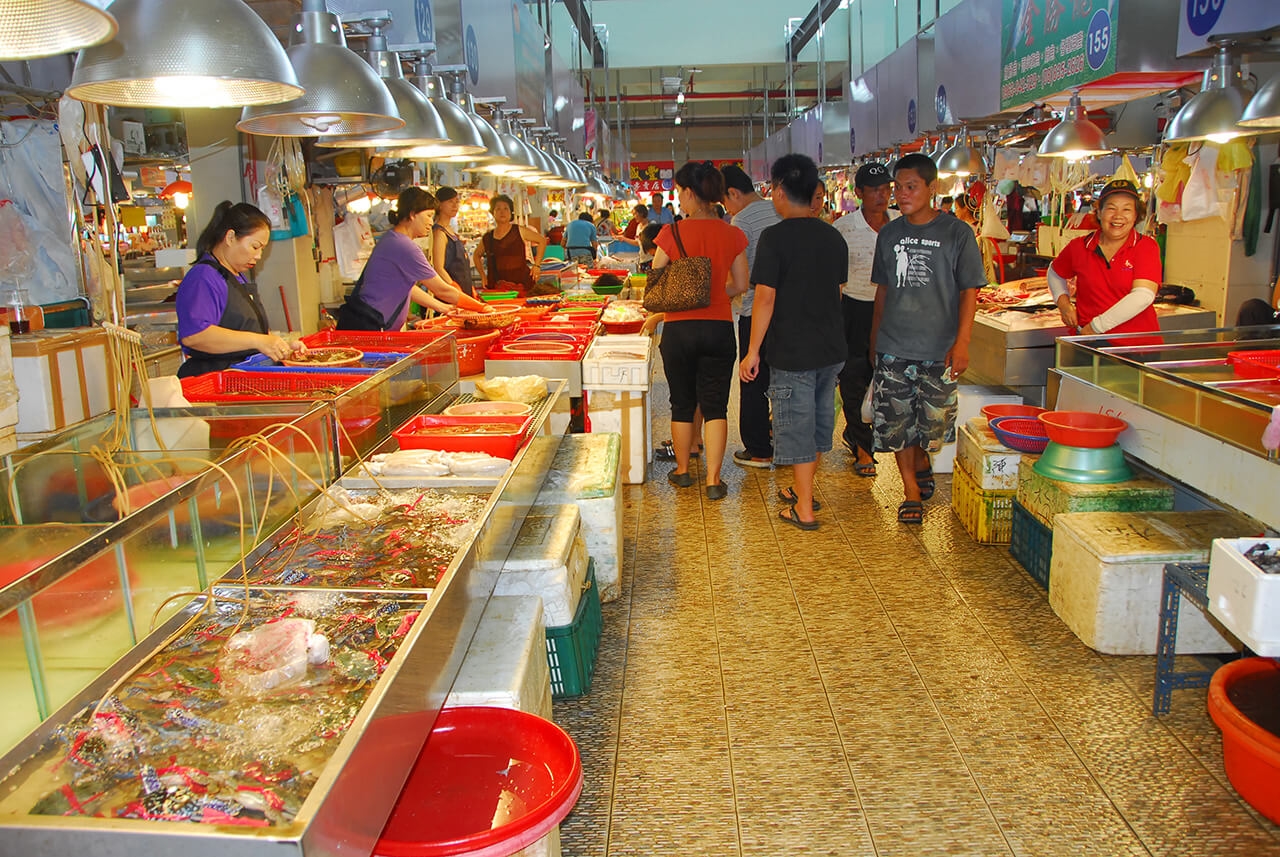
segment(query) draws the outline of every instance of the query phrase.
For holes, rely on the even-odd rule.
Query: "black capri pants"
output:
[[[737,362],[733,322],[696,319],[666,322],[663,327],[660,349],[670,393],[671,418],[673,422],[693,422],[696,408],[700,406],[705,421],[726,419],[731,384]]]

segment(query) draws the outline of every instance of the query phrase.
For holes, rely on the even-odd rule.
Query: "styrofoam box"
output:
[[[1174,485],[1154,477],[1142,476],[1116,483],[1074,483],[1051,479],[1033,470],[1038,456],[1025,455],[1019,463],[1019,478],[1016,500],[1044,525],[1052,527],[1056,515],[1071,512],[1165,512],[1174,509]]]
[[[649,390],[652,368],[652,340],[649,336],[607,335],[595,338],[582,361],[583,387],[587,389],[628,390]],[[619,353],[636,354],[640,357],[613,357],[609,355]]]
[[[1267,574],[1243,554],[1254,545],[1264,541],[1272,551],[1280,547],[1280,540],[1255,538],[1229,539],[1214,539],[1211,553],[1207,592],[1210,612],[1247,646],[1260,656],[1280,657],[1280,574]]]
[[[980,415],[982,407],[991,404],[1023,404],[1023,397],[1006,393],[1003,388],[991,386],[962,384],[958,386],[956,422],[957,429],[967,424],[969,420]],[[953,441],[942,445],[941,449],[931,455],[932,470],[936,473],[952,473],[957,452],[957,443]]]
[[[1204,510],[1187,512],[1093,512],[1057,514],[1054,520],[1053,547],[1048,597],[1053,610],[1085,644],[1103,654],[1148,655],[1156,653],[1164,566],[1168,562],[1205,562],[1213,538],[1223,534],[1245,532],[1254,527],[1248,519],[1227,511]],[[1180,607],[1176,648],[1177,653],[1224,653],[1237,648],[1202,612],[1183,597]]]
[[[551,720],[553,716],[549,665],[547,660],[542,601],[538,596],[494,596],[489,599],[455,681],[445,703],[446,707],[467,706],[491,706],[520,710]]]
[[[34,433],[58,430],[106,412],[113,407],[113,386],[108,375],[108,347],[105,332],[100,328],[76,328],[63,330],[48,330],[20,337],[12,343],[14,374],[19,391],[17,430],[21,433]]]
[[[640,484],[644,482],[653,451],[651,423],[648,404],[648,393],[644,391],[593,390],[588,393],[588,411],[593,432],[612,432],[621,434],[622,480],[624,484]]]
[[[0,325],[0,428],[10,428],[16,426],[19,420],[18,405],[18,390],[15,377],[10,339],[10,332],[7,325]]]
[[[552,627],[571,624],[586,580],[588,557],[585,543],[582,538],[580,513],[575,505],[533,506],[525,519],[495,585],[493,595],[536,595],[542,598],[545,626]]]
[[[957,434],[957,459],[982,491],[1013,491],[1017,489],[1019,466],[1022,454],[1005,446],[999,442],[983,416],[977,416],[961,425]]]
[[[569,434],[561,438],[550,469],[537,498],[536,503],[550,505],[571,503],[577,506],[581,516],[583,537],[589,556],[594,560],[596,577],[602,603],[610,602],[619,598],[622,561],[622,495],[620,490],[621,434],[594,432],[590,434]]]

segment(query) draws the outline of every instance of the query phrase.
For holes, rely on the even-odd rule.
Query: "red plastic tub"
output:
[[[1114,445],[1118,437],[1129,425],[1124,420],[1099,413],[1075,411],[1049,411],[1039,415],[1038,419],[1044,426],[1051,441],[1061,445],[1082,448],[1104,448]]]
[[[467,416],[423,415],[414,418],[392,433],[402,449],[424,449],[454,452],[483,452],[496,457],[512,459],[525,441],[532,420],[531,416]],[[434,433],[432,431],[455,430],[459,427],[498,424],[510,426],[510,433],[499,434]]]
[[[1280,350],[1229,351],[1228,361],[1237,377],[1248,379],[1271,379],[1280,378]]]
[[[459,375],[464,377],[484,373],[485,369],[484,363],[487,351],[502,333],[501,329],[485,331],[458,330],[453,331],[457,345],[457,359]]]
[[[1002,417],[1011,416],[1035,418],[1040,414],[1046,412],[1047,409],[1032,405],[1008,403],[1010,404],[993,404],[985,406],[981,409],[981,414],[989,421]]]
[[[1280,824],[1280,736],[1265,728],[1241,710],[1237,701],[1253,711],[1255,701],[1258,709],[1270,712],[1273,725],[1280,703],[1280,661],[1268,658],[1254,657],[1239,659],[1223,666],[1214,673],[1209,688],[1207,705],[1212,718],[1222,731],[1224,767],[1229,780],[1241,797],[1271,821]]]
[[[581,793],[583,781],[579,751],[570,737],[552,722],[518,710],[484,707],[456,707],[441,711],[373,852],[380,857],[506,857],[534,843],[551,831],[571,810]]]

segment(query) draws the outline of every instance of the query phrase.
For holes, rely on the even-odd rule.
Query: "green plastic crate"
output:
[[[586,588],[580,598],[572,624],[545,628],[547,652],[553,699],[583,695],[590,690],[596,658],[602,633],[602,617],[600,596],[595,577],[594,560],[589,560]]]
[[[1035,516],[1015,500],[1012,504],[1011,516],[1010,553],[1042,588],[1048,590],[1052,550],[1052,530],[1039,521]]]

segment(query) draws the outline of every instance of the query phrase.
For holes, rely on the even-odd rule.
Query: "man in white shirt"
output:
[[[870,425],[861,419],[861,406],[872,377],[873,363],[869,348],[877,287],[870,282],[877,235],[880,229],[899,214],[888,209],[891,196],[892,175],[882,163],[868,163],[860,167],[855,175],[854,190],[861,204],[858,210],[840,218],[834,224],[848,244],[848,278],[842,294],[842,307],[848,356],[838,380],[846,424],[843,440],[856,457],[854,469],[859,476],[874,477],[876,473],[873,432]]]
[[[767,396],[769,385],[769,366],[761,359],[757,376],[751,381],[740,380],[740,408],[739,431],[744,448],[734,453],[733,462],[746,467],[768,468],[772,466],[773,448],[769,400]],[[725,207],[732,216],[731,224],[744,232],[748,240],[747,253],[749,268],[754,264],[756,247],[761,233],[781,220],[771,201],[759,197],[749,176],[737,165],[726,165],[720,169],[725,181]],[[750,342],[754,286],[742,295],[738,323],[739,358],[745,357]]]

